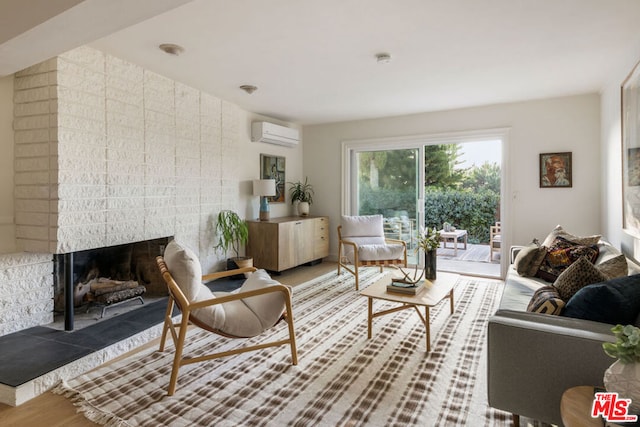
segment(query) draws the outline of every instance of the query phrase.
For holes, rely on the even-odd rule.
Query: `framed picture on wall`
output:
[[[539,159],[540,183],[540,188],[568,188],[572,187],[572,152],[559,152],[557,153],[541,153]]]
[[[628,233],[640,239],[640,125],[639,121],[640,107],[640,66],[637,64],[622,84],[621,89],[622,152],[622,185],[623,215],[623,229]]]
[[[276,195],[268,198],[270,203],[285,203],[285,157],[265,154],[260,154],[260,179],[276,179]]]

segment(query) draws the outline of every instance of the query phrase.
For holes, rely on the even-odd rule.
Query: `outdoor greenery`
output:
[[[490,226],[496,222],[496,211],[499,201],[499,195],[491,191],[478,191],[480,192],[435,189],[428,189],[425,196],[425,226],[441,228],[444,222],[448,222],[458,229],[465,229],[468,233],[468,239],[470,243],[485,243],[489,241],[489,234]]]
[[[425,145],[425,227],[440,229],[446,221],[458,229],[467,229],[469,243],[487,243],[489,239],[489,229],[499,218],[500,192],[500,166],[494,163],[485,163],[467,168],[460,168],[461,145],[457,144]],[[418,152],[415,148],[395,150],[363,152],[359,154],[359,214],[381,214],[387,218],[399,217],[416,218],[416,210],[415,201],[418,191],[415,187],[417,171],[415,158]]]

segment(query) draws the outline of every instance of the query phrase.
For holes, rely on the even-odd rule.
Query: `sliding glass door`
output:
[[[504,179],[506,168],[501,159],[506,156],[507,128],[490,130],[353,141],[343,143],[343,176],[344,180],[342,213],[349,215],[383,214],[386,237],[400,239],[407,243],[410,265],[422,264],[423,257],[415,252],[415,237],[420,228],[426,226],[441,229],[449,222],[460,235],[460,244],[438,249],[438,270],[455,271],[500,278],[506,273],[505,250],[498,257],[489,251],[488,241],[491,226],[502,222],[502,242],[508,241],[508,219],[501,215],[509,210],[509,202],[501,195],[509,193],[509,185]]]
[[[354,161],[356,181],[355,196],[352,200],[352,212],[358,215],[382,214],[384,221],[385,237],[402,240],[406,242],[411,263],[415,263],[415,257],[413,246],[415,240],[416,224],[418,224],[418,200],[420,172],[420,157],[418,148],[360,151],[356,152]]]

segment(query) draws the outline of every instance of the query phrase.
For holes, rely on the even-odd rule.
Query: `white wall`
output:
[[[304,169],[315,189],[312,214],[329,215],[331,222],[331,256],[337,256],[336,229],[341,213],[341,141],[349,140],[431,134],[497,128],[510,128],[507,164],[509,172],[507,179],[511,190],[510,199],[509,233],[513,244],[527,244],[534,238],[543,239],[556,224],[563,224],[569,231],[579,234],[593,234],[601,231],[600,185],[600,97],[596,94],[583,95],[447,111],[377,119],[310,126],[304,126]],[[538,165],[540,152],[573,152],[573,187],[569,189],[539,189]]]
[[[603,216],[603,228],[614,246],[620,247],[626,255],[636,259],[640,259],[640,240],[634,238],[623,231],[622,196],[622,160],[621,109],[621,85],[640,59],[640,44],[636,44],[635,55],[631,56],[623,63],[616,66],[612,63],[610,78],[602,93],[601,112],[602,134],[601,154],[603,167],[601,178],[603,185],[603,200],[602,204]]]
[[[13,190],[14,181],[13,176],[14,153],[13,144],[13,84],[14,78],[13,75],[0,78],[0,154],[0,197],[0,253],[12,252],[16,250],[15,239],[15,230],[13,217],[14,213]]]

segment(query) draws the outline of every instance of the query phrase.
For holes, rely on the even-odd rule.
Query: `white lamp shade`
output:
[[[276,196],[276,179],[259,179],[257,180],[253,180],[253,196]]]

